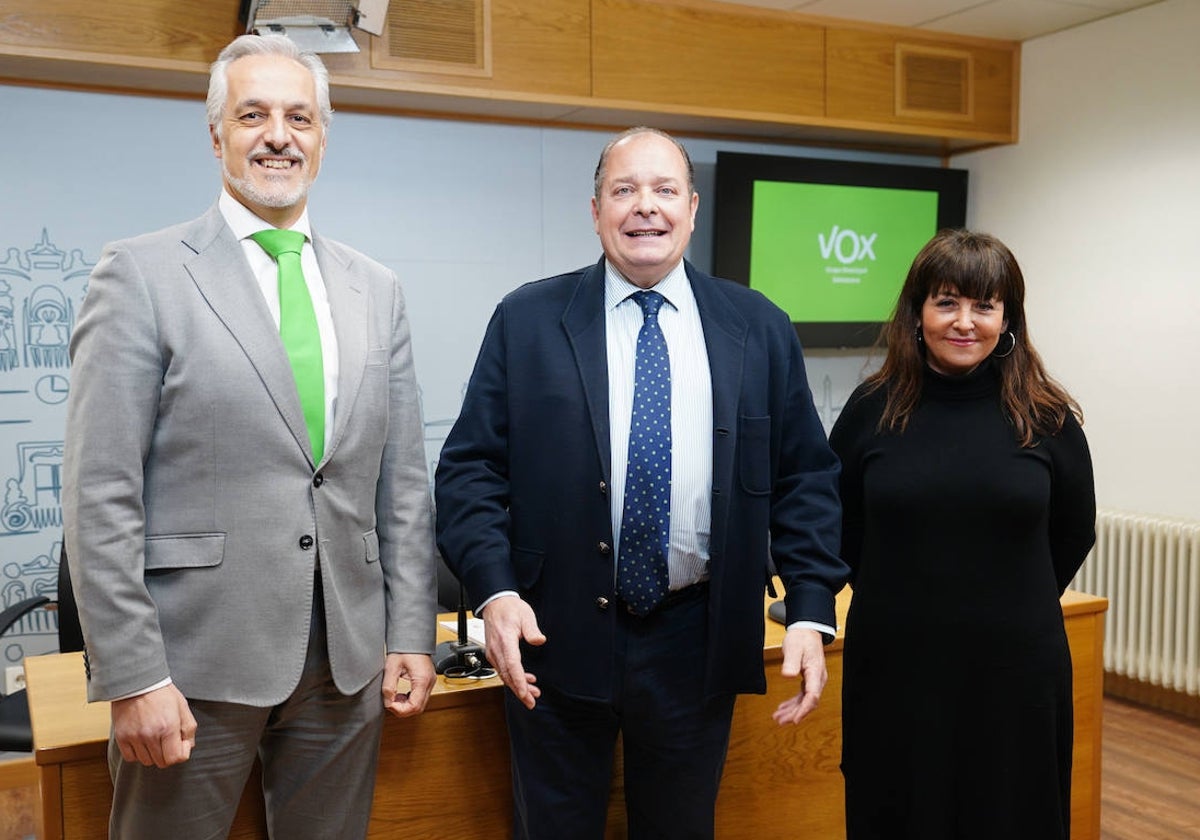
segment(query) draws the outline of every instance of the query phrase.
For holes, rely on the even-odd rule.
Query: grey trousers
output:
[[[111,840],[216,840],[227,837],[255,757],[261,758],[266,818],[270,836],[282,840],[349,840],[366,837],[373,795],[383,717],[380,674],[355,696],[340,695],[333,683],[329,667],[323,619],[314,618],[305,668],[298,687],[283,704],[265,708],[188,699],[198,725],[195,747],[188,762],[163,769],[124,761],[111,738],[108,751],[114,794],[110,825]]]

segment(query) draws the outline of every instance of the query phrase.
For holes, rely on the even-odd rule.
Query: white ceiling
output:
[[[1153,3],[1160,0],[725,0],[744,5],[801,12],[807,14],[924,29],[933,31],[1021,41],[1062,30]]]

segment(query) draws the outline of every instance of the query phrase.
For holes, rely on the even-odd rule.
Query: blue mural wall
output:
[[[94,257],[90,260],[81,247],[60,247],[45,228],[37,241],[0,243],[0,363],[0,482],[4,483],[0,515],[1,596],[5,607],[35,595],[55,596],[62,521],[61,505],[62,419],[69,386],[68,345]],[[29,613],[0,643],[0,665],[19,664],[24,655],[56,648],[56,617],[44,610]]]

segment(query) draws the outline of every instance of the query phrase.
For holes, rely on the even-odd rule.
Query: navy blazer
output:
[[[543,647],[523,646],[524,666],[546,684],[580,697],[611,697],[611,652],[616,616],[609,487],[610,459],[604,259],[592,267],[524,285],[503,298],[491,317],[458,419],[444,444],[436,474],[437,528],[439,549],[476,604],[500,590],[516,590],[530,603],[548,640]],[[714,417],[707,693],[765,692],[763,596],[773,558],[786,590],[788,621],[809,620],[835,625],[834,598],[849,572],[838,556],[840,534],[839,467],[814,408],[798,339],[787,315],[754,290],[706,275],[685,263],[702,322],[711,371]]]

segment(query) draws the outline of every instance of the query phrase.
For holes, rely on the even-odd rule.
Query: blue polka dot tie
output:
[[[637,339],[634,392],[616,590],[631,612],[645,616],[666,596],[669,586],[667,558],[669,535],[671,466],[671,394],[669,358],[666,343],[657,318],[664,299],[658,292],[642,291],[631,295],[643,310],[644,320]]]

